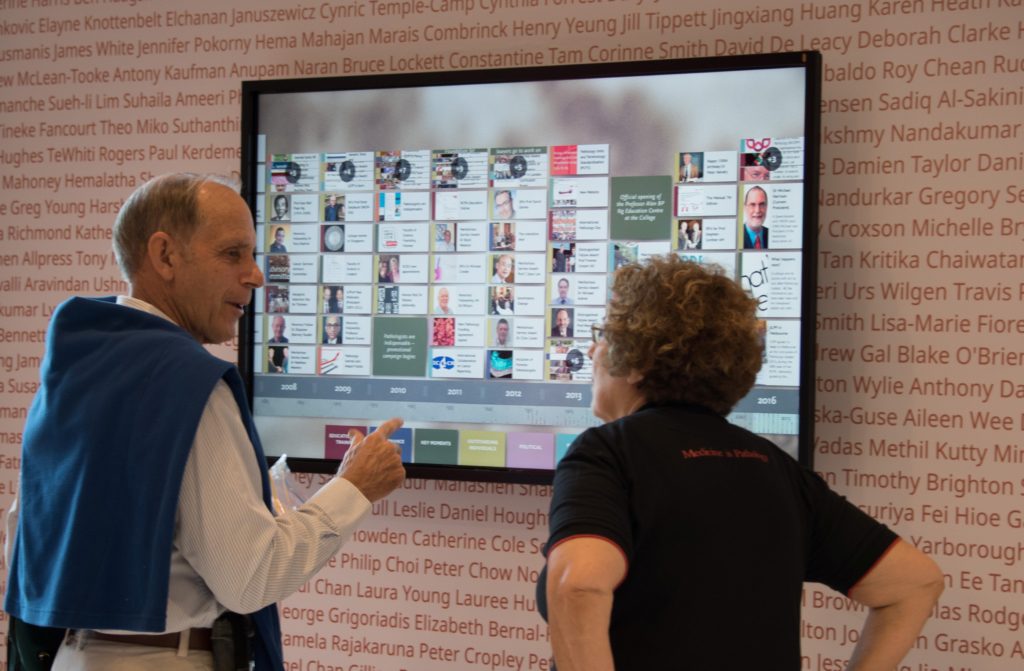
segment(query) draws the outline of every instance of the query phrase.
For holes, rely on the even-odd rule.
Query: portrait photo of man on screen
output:
[[[268,372],[281,374],[288,373],[289,361],[288,346],[268,346]]]
[[[495,284],[506,284],[514,282],[514,260],[512,255],[508,254],[501,254],[493,256],[493,275],[491,281]]]
[[[271,240],[268,251],[273,254],[280,254],[287,253],[286,239],[289,231],[287,227],[283,226],[277,226],[272,228],[271,235]]]
[[[747,191],[744,200],[743,249],[768,249],[769,243],[769,230],[765,225],[768,209],[768,195],[764,188],[755,185]]]
[[[345,217],[345,206],[343,200],[339,201],[337,194],[330,194],[327,198],[324,210],[324,216],[323,220],[327,222],[332,222],[343,221]]]
[[[573,337],[572,317],[572,309],[560,308],[552,311],[552,321],[551,336],[559,338],[569,338]]]
[[[556,305],[562,305],[564,306],[573,305],[573,300],[570,295],[570,283],[569,279],[565,277],[558,278],[556,285],[556,294],[553,296],[552,303]]]
[[[290,201],[288,196],[281,194],[274,196],[273,203],[273,208],[274,212],[271,218],[271,222],[285,222],[290,221]]]
[[[286,324],[285,317],[281,315],[275,315],[271,320],[271,336],[268,340],[268,343],[277,344],[284,344],[290,342],[286,334]]]
[[[342,344],[341,327],[342,329],[342,318],[338,316],[328,316],[323,318],[322,344],[333,345],[338,345]]]
[[[703,174],[701,165],[703,158],[703,153],[697,153],[685,152],[680,157],[679,176],[680,182],[696,182],[701,180]]]
[[[436,290],[435,298],[436,298],[435,312],[440,314],[447,315],[452,314],[452,310],[450,304],[450,290],[446,287],[441,287]]]
[[[496,320],[494,334],[494,343],[496,347],[507,347],[511,346],[512,339],[511,336],[511,326],[509,320],[503,317]]]
[[[453,232],[454,224],[443,223],[439,223],[435,225],[435,251],[442,252],[453,252],[456,250],[454,241]]]
[[[323,287],[323,312],[326,314],[338,314],[344,311],[344,287],[339,285],[328,285]]]
[[[511,219],[515,217],[514,191],[504,189],[495,192],[493,204],[493,218],[502,220],[507,219]]]

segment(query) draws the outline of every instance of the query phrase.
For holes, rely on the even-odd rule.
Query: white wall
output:
[[[589,2],[467,0],[427,2],[112,2],[0,0],[0,507],[6,510],[15,492],[23,414],[32,397],[48,314],[69,293],[110,294],[121,286],[109,252],[109,227],[121,199],[150,175],[176,170],[237,171],[239,80],[352,72],[372,67],[452,69],[449,53],[494,56],[539,51],[548,65],[565,58],[617,59],[617,47],[647,46],[651,58],[818,48],[825,54],[819,289],[817,468],[841,491],[937,559],[947,575],[947,592],[904,668],[996,670],[1024,664],[1022,554],[1024,550],[1023,347],[1024,177],[1024,15],[1021,0],[861,1],[810,4],[788,1],[707,3],[637,0]],[[543,669],[547,652],[546,630],[533,610],[532,585],[545,532],[547,488],[445,488],[435,482],[409,482],[308,589],[283,604],[291,669]],[[813,584],[806,589],[804,669],[840,669],[863,613]],[[508,39],[430,40],[430,28],[500,24],[511,30]],[[378,28],[409,29],[418,38],[371,43]],[[485,538],[486,551],[451,550],[438,543],[463,543],[467,534]],[[772,91],[750,91],[750,105],[771,106]],[[456,633],[438,633],[416,615],[430,614]],[[638,11],[640,28],[620,31]]]

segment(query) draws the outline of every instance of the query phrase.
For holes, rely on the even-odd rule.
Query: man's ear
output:
[[[149,238],[147,245],[147,256],[151,265],[157,274],[164,280],[168,282],[172,281],[181,262],[181,257],[177,244],[173,238],[163,231],[158,231]]]

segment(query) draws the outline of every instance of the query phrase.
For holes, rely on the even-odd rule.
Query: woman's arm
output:
[[[555,662],[559,671],[613,671],[614,666],[609,637],[609,626],[614,590],[624,577],[627,565],[621,549],[609,539],[592,536],[578,536],[569,538],[555,546],[548,555],[547,578],[548,619]]]
[[[938,566],[927,556],[906,542],[899,540],[849,593],[850,598],[869,607],[870,611],[861,631],[861,636],[852,654],[848,671],[889,671],[897,666],[910,649],[944,588],[944,577]]]

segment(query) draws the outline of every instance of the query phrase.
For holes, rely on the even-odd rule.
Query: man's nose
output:
[[[264,282],[264,276],[259,266],[254,259],[253,259],[247,275],[243,278],[243,282],[255,289],[263,286]]]

